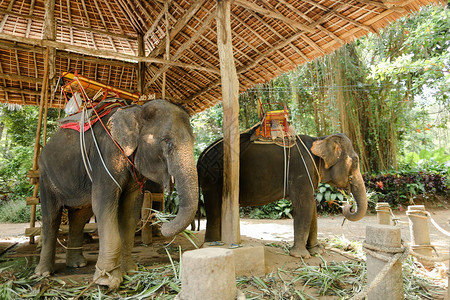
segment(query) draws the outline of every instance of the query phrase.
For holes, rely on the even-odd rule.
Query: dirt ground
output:
[[[285,269],[296,269],[302,264],[300,259],[289,256],[280,248],[267,246],[267,244],[274,242],[285,244],[292,244],[293,238],[293,221],[289,219],[281,220],[267,220],[241,219],[241,233],[244,243],[258,244],[265,245],[266,273],[275,272],[281,267]],[[29,224],[0,224],[0,270],[3,266],[16,264],[22,267],[33,267],[37,264],[39,257],[39,251],[35,245],[30,245],[27,238],[23,237],[24,230]],[[319,238],[323,241],[327,238],[332,238],[336,236],[343,236],[347,239],[361,241],[365,239],[365,231],[366,225],[377,224],[376,215],[370,215],[357,222],[343,222],[343,216],[322,216],[318,218]],[[65,249],[58,244],[56,259],[56,271],[54,276],[62,280],[69,279],[80,283],[91,281],[95,268],[95,264],[98,253],[98,240],[94,234],[93,238],[84,244],[84,253],[88,261],[88,266],[77,269],[65,267]],[[143,245],[140,241],[140,236],[137,236],[133,255],[136,261],[145,266],[157,265],[170,263],[166,252],[163,247],[170,241],[159,237],[154,239],[154,243],[150,245]],[[432,244],[436,247],[437,252],[441,255],[449,254],[450,244],[450,238],[439,232],[433,225],[429,224]],[[433,218],[443,229],[450,231],[450,214],[448,210],[429,210]],[[177,260],[179,255],[176,250],[180,245],[183,251],[188,251],[196,248],[185,238],[180,235],[171,245],[173,259]],[[396,210],[395,214],[401,221],[400,225],[403,239],[409,241],[409,229],[405,213]],[[322,256],[327,261],[343,261],[349,259],[335,252],[327,250]],[[200,246],[203,240],[206,222],[202,220],[200,232],[195,233]],[[313,257],[304,261],[309,265],[319,265],[322,260],[318,257]],[[60,237],[62,243],[66,245],[66,237]]]

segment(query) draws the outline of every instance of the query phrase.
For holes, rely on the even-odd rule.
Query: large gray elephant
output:
[[[327,183],[340,188],[350,188],[356,200],[357,208],[353,213],[349,205],[344,207],[343,214],[348,220],[355,221],[359,220],[365,215],[367,207],[366,191],[359,166],[359,159],[348,137],[342,133],[318,138],[302,135],[296,137],[297,145],[287,150],[274,144],[261,144],[252,142],[250,138],[254,130],[245,133],[240,135],[240,185],[239,200],[240,206],[260,206],[281,199],[285,192],[285,198],[291,200],[293,205],[294,231],[294,244],[290,251],[291,256],[307,258],[312,254],[318,253],[320,249],[317,239],[317,215],[314,197],[314,190],[317,186],[319,181]],[[197,163],[197,167],[200,187],[204,197],[207,220],[205,241],[216,241],[221,239],[221,219],[223,172],[223,141],[219,140],[203,151]]]
[[[179,213],[171,222],[163,224],[161,231],[164,236],[172,236],[184,230],[194,218],[198,202],[198,182],[193,153],[193,145],[194,139],[188,115],[182,108],[164,100],[153,100],[141,106],[136,105],[113,109],[111,113],[102,118],[103,123],[109,128],[112,138],[106,133],[105,129],[98,121],[82,136],[75,130],[62,128],[54,134],[42,151],[39,159],[40,181],[40,193],[43,227],[43,236],[40,260],[35,272],[39,274],[51,274],[54,270],[55,246],[62,208],[69,208],[69,237],[66,264],[72,267],[80,267],[87,264],[81,250],[83,226],[94,213],[97,220],[100,247],[94,278],[98,278],[97,283],[115,289],[119,287],[124,273],[137,268],[131,257],[135,230],[142,204],[142,195],[140,187],[145,178],[164,186],[168,186],[172,175],[175,179],[180,197]],[[85,164],[91,164],[92,182],[88,176]],[[85,147],[80,147],[81,139],[85,141]],[[120,146],[123,152],[114,144],[113,138]],[[127,158],[134,163],[135,169],[130,163]],[[85,153],[84,160],[81,152]]]

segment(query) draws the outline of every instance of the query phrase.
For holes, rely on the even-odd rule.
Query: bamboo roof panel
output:
[[[144,94],[160,97],[162,93],[164,72],[166,79],[166,99],[182,104],[192,115],[221,101],[220,78],[215,15],[216,0],[169,0],[167,16],[165,12],[165,4],[157,0],[144,1],[140,0],[55,0],[54,15],[56,34],[54,40],[44,40],[45,7],[44,0],[27,1],[23,0],[2,0],[0,6],[0,101],[30,105],[39,104],[45,47],[56,48],[55,67],[56,75],[73,69],[87,77],[133,92],[138,89],[138,62],[145,60],[146,73]],[[265,82],[302,64],[336,50],[344,44],[371,32],[375,33],[393,21],[430,3],[447,5],[444,0],[253,0],[233,0],[231,7],[232,44],[241,93],[257,84]],[[65,105],[58,95],[52,93],[51,106],[58,107]],[[164,64],[167,37],[169,41],[169,65]],[[143,36],[144,56],[139,56],[139,36]]]

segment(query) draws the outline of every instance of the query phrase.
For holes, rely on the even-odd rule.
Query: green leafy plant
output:
[[[287,217],[292,219],[293,217],[291,213],[292,213],[292,209],[293,210],[291,201],[284,199],[277,201],[275,206],[275,210],[278,211],[278,218],[285,218]]]
[[[335,213],[339,212],[340,204],[344,199],[344,194],[335,188],[330,185],[326,183],[319,183],[319,187],[316,192],[315,199],[316,197],[318,211],[323,212],[331,213]]]

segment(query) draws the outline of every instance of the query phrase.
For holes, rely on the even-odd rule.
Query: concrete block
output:
[[[242,246],[244,247],[232,249],[235,261],[235,267],[236,275],[241,276],[265,276],[265,265],[264,246]]]
[[[180,294],[178,295],[179,299],[194,300],[202,299],[235,300],[238,294],[235,279],[235,265],[233,252],[229,249],[217,248],[205,248],[186,252],[182,255],[181,288]]]
[[[367,296],[367,300],[399,300],[404,299],[403,294],[402,262],[397,261],[384,278]],[[387,225],[371,225],[366,227],[366,243],[370,245],[378,247],[397,248],[401,248],[401,235],[400,228],[398,227]],[[382,269],[387,263],[367,253],[367,284],[371,283]],[[377,252],[385,256],[391,257],[395,255],[383,252]]]
[[[217,246],[210,246],[206,243],[203,247],[208,248],[219,248],[231,250],[234,256],[235,266],[235,271],[237,276],[265,276],[265,253],[264,246],[258,245],[243,244],[242,247],[235,248],[229,249],[229,245]]]

